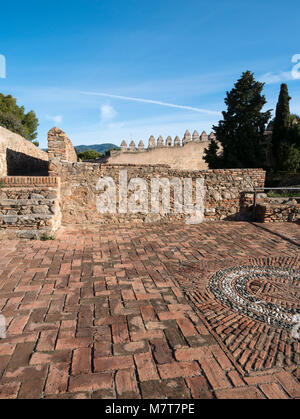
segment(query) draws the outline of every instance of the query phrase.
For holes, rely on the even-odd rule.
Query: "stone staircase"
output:
[[[13,238],[48,239],[52,237],[61,224],[60,193],[60,177],[15,177],[6,177],[0,180],[0,238]]]

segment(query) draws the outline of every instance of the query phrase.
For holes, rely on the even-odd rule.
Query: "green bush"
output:
[[[299,191],[285,190],[281,190],[283,191],[278,190],[274,191],[272,190],[267,193],[267,195],[268,197],[273,198],[287,198],[300,197],[300,193]]]
[[[93,160],[99,158],[103,156],[102,154],[94,150],[85,150],[87,151],[79,152],[77,154],[78,158],[80,158],[82,160]]]
[[[105,151],[105,156],[108,157],[110,156],[111,152],[111,151],[115,150],[119,150],[117,148],[113,148]]]
[[[295,146],[297,145],[284,142],[280,144],[279,149],[279,160],[281,168],[285,171],[290,171],[288,172],[296,173],[297,171],[300,167],[300,150]]]

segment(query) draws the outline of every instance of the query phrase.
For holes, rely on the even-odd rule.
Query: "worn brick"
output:
[[[66,393],[68,385],[69,369],[69,365],[67,364],[52,364],[54,365],[50,365],[49,372],[47,378],[45,389],[45,394],[57,394]]]
[[[172,362],[173,360],[172,352],[167,343],[164,339],[152,339],[150,342],[153,348],[153,352],[155,359],[158,364],[164,364]]]
[[[19,382],[11,382],[13,383],[0,384],[0,399],[14,399],[17,397],[21,383]]]
[[[56,342],[57,334],[57,330],[46,330],[41,332],[40,338],[38,342],[38,344],[36,348],[37,351],[49,351],[54,350],[54,349]]]
[[[204,347],[191,347],[193,348],[187,347],[183,347],[185,348],[177,349],[175,352],[175,358],[179,361],[185,361],[200,360],[204,360],[212,357],[210,350]]]
[[[32,342],[24,342],[26,343],[21,343],[17,344],[14,351],[8,364],[8,369],[13,370],[11,369],[16,369],[22,366],[28,365],[30,359],[34,349],[35,344]]]
[[[140,385],[143,399],[189,399],[191,396],[188,388],[185,382],[182,378],[173,378],[175,379],[156,381],[151,381],[141,382]]]
[[[205,377],[201,376],[198,376],[194,377],[189,377],[185,379],[194,399],[213,399],[213,393],[209,386],[209,385]]]
[[[288,399],[288,397],[287,395],[278,384],[273,382],[273,383],[260,384],[259,387],[267,397],[269,399]]]
[[[159,373],[162,379],[166,379],[180,377],[192,377],[198,375],[202,374],[201,373],[198,363],[194,361],[185,362],[183,361],[181,362],[174,362],[167,364],[163,364],[159,366],[158,367]]]
[[[125,369],[117,371],[115,379],[116,383],[116,388],[118,396],[118,398],[122,398],[127,399],[134,398],[132,399],[140,398],[138,386],[134,368],[129,368],[131,369]]]
[[[245,387],[243,388],[225,389],[221,390],[217,390],[215,393],[217,398],[220,399],[261,399],[265,398],[261,392],[255,387]]]
[[[94,359],[94,367],[96,372],[99,372],[111,370],[126,369],[132,367],[133,367],[133,357],[129,355],[127,356],[118,356],[110,357],[98,358]]]
[[[193,324],[189,319],[185,318],[181,319],[177,319],[177,322],[184,336],[194,336],[198,335],[198,333]]]
[[[210,384],[213,388],[214,390],[231,387],[231,385],[224,372],[214,359],[209,359],[211,360],[201,360],[200,364],[202,369]]]
[[[73,354],[72,363],[71,374],[74,375],[87,374],[91,372],[91,349],[87,348],[81,348],[74,350]]]
[[[142,353],[138,354],[135,354],[134,358],[137,366],[139,379],[141,382],[145,381],[154,380],[158,380],[159,378],[155,365],[154,361],[152,357],[151,353]]]
[[[113,385],[113,373],[102,373],[100,374],[87,374],[74,376],[70,377],[69,390],[71,392],[78,392],[104,390],[110,390]]]
[[[295,379],[289,372],[285,371],[281,371],[276,374],[276,377],[281,385],[284,389],[291,397],[296,398],[300,398],[300,383],[295,380]]]
[[[67,350],[55,350],[57,351],[47,352],[34,352],[30,360],[30,365],[35,365],[47,363],[66,363],[70,362],[71,356],[71,351]]]
[[[115,344],[120,343],[124,343],[129,341],[129,337],[128,328],[126,323],[115,323],[113,324],[112,325],[112,333],[113,341]]]

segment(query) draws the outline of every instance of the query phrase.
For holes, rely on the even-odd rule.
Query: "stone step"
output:
[[[32,227],[19,229],[14,227],[8,228],[2,229],[4,228],[0,228],[0,239],[13,239],[17,238],[24,239],[50,239],[54,238],[54,234],[55,234],[52,228],[48,228],[38,229]]]
[[[42,200],[34,199],[1,199],[0,204],[0,208],[3,207],[25,206],[42,205],[52,205],[55,203],[56,199],[40,199]]]

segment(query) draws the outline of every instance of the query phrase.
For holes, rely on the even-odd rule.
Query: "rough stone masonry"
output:
[[[130,151],[123,149],[111,157],[135,155],[135,159],[139,156],[152,156],[147,164],[96,163],[78,162],[76,152],[71,141],[60,128],[55,127],[50,130],[48,136],[48,154],[21,137],[0,127],[0,175],[2,186],[0,208],[0,226],[1,234],[38,237],[42,234],[51,234],[57,230],[61,224],[83,224],[163,222],[182,221],[187,215],[174,213],[174,190],[170,188],[170,212],[166,214],[162,211],[153,215],[149,207],[149,214],[128,212],[119,214],[119,180],[120,172],[126,170],[128,183],[135,178],[142,179],[147,184],[150,195],[152,178],[179,179],[182,185],[186,179],[191,179],[194,185],[196,178],[204,178],[205,192],[205,221],[230,220],[248,220],[252,217],[253,189],[264,187],[265,173],[262,169],[239,169],[199,170],[189,161],[189,169],[183,169],[182,160],[178,160],[178,167],[169,160],[169,164],[159,164],[153,157],[152,151],[158,151],[160,155],[171,156],[170,150],[178,150],[182,157],[188,149],[206,143],[211,136],[185,133],[181,146],[177,136],[172,147],[172,140],[169,136],[165,143],[161,137],[156,141],[150,137],[148,150],[144,151],[140,143],[138,152],[132,144]],[[99,178],[110,177],[116,183],[116,199],[117,211],[113,214],[102,214],[97,211],[97,201],[102,194],[97,187]],[[275,209],[287,204],[277,203],[270,214],[270,204],[267,210],[257,210],[261,221],[296,221],[299,217],[299,204],[293,202],[288,204],[288,209]],[[30,168],[40,176],[28,176]],[[128,190],[128,199],[134,191]],[[162,194],[159,198],[161,204]],[[260,206],[265,203],[260,201]],[[49,199],[49,187],[51,191]]]

